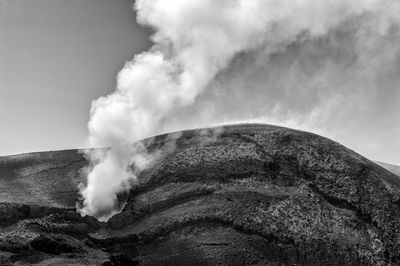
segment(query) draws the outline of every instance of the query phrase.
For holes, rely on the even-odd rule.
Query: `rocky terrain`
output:
[[[74,211],[79,197],[77,186],[83,180],[81,170],[88,163],[77,150],[27,154],[0,158],[0,265],[301,265],[400,265],[400,177],[337,143],[314,134],[268,125],[237,125],[211,130],[194,130],[160,136],[143,141],[150,151],[161,150],[152,167],[140,174],[139,181],[125,198],[127,202],[122,212],[114,216],[105,224],[90,217],[82,217]]]

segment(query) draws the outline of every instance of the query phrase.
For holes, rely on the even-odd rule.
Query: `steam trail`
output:
[[[136,180],[136,173],[131,171],[129,166],[133,163],[137,172],[146,167],[152,157],[143,148],[132,143],[146,137],[165,131],[214,123],[263,118],[257,110],[265,112],[278,120],[291,115],[282,115],[286,109],[303,91],[314,90],[310,95],[317,95],[318,99],[330,99],[325,108],[341,101],[330,95],[330,82],[335,81],[339,89],[346,90],[345,83],[360,85],[357,79],[362,79],[363,71],[372,71],[364,66],[384,57],[370,58],[375,54],[372,50],[380,45],[379,41],[398,31],[399,22],[395,19],[400,10],[399,2],[392,0],[338,0],[332,1],[296,0],[172,0],[137,0],[135,5],[139,23],[154,28],[155,34],[151,37],[155,44],[149,51],[138,55],[118,73],[116,90],[111,94],[93,101],[90,113],[89,130],[89,144],[93,147],[113,147],[107,151],[96,151],[88,154],[93,166],[87,176],[87,186],[81,189],[84,200],[80,213],[106,219],[116,211],[116,194],[129,188]],[[350,59],[347,55],[355,57],[351,65],[356,67],[358,76],[341,76]],[[339,37],[344,34],[344,43],[352,45],[349,51],[343,50],[341,44],[332,41],[331,36]],[[281,97],[281,105],[269,101],[268,94],[275,96],[277,92],[289,97]],[[320,108],[303,111],[312,117],[319,119]],[[243,109],[232,105],[239,100],[254,106]],[[318,55],[315,60],[307,47],[327,54]],[[388,51],[392,55],[399,50],[397,46]],[[299,56],[303,56],[303,61],[294,60]],[[337,55],[328,53],[336,49]]]

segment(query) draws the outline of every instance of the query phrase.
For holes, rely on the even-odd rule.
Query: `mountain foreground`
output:
[[[81,217],[75,210],[75,204],[80,201],[77,185],[85,181],[81,171],[88,163],[83,155],[76,150],[37,153],[0,157],[0,265],[236,265],[400,265],[400,177],[341,145],[318,135],[276,126],[252,124],[228,126],[212,129],[191,130],[159,136],[142,141],[150,151],[160,150],[152,166],[139,174],[138,181],[128,194],[120,197],[126,202],[122,212],[102,223],[91,217]]]

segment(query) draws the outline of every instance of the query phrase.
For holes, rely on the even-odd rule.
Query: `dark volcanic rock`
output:
[[[86,163],[85,159],[75,151],[42,154],[34,159],[28,158],[8,157],[0,159],[0,201],[6,202],[0,205],[0,264],[77,265],[81,264],[104,265],[378,265],[400,265],[400,178],[392,173],[333,141],[313,134],[267,125],[226,126],[221,130],[184,131],[181,135],[175,134],[164,135],[143,141],[150,150],[162,149],[153,166],[139,175],[139,183],[131,191],[124,209],[104,224],[92,218],[82,217],[71,210],[78,198],[76,185],[81,179],[79,171]],[[170,141],[177,138],[176,145]]]

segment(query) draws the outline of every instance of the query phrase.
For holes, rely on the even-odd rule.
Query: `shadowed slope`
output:
[[[400,178],[350,150],[328,139],[312,134],[280,127],[264,125],[235,125],[213,130],[193,130],[159,136],[144,141],[150,150],[161,150],[153,166],[139,175],[139,184],[132,189],[124,210],[110,219],[106,224],[65,211],[52,214],[44,213],[40,219],[13,219],[0,235],[0,262],[3,255],[3,262],[77,263],[75,262],[111,265],[129,264],[152,265],[250,265],[254,264],[263,265],[383,265],[400,263],[400,232]],[[46,178],[65,178],[78,181],[78,168],[66,170],[68,177],[48,174]],[[17,238],[12,236],[23,231],[22,237]],[[44,198],[49,198],[53,193],[49,191]],[[43,180],[40,173],[34,177]]]

